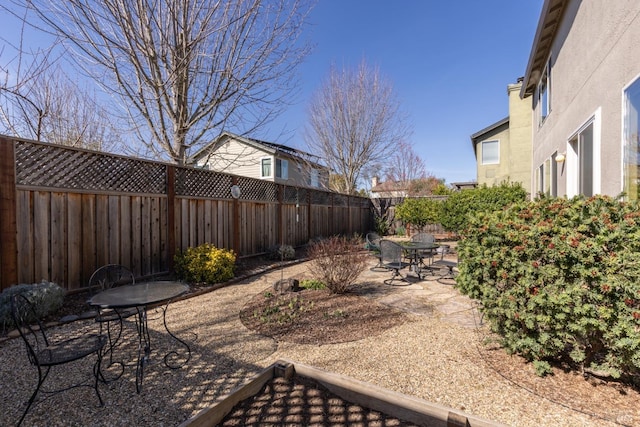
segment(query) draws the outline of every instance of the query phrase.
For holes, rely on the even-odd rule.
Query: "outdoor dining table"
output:
[[[191,351],[189,345],[169,330],[166,320],[166,314],[169,304],[172,300],[188,291],[188,286],[179,282],[163,281],[157,281],[114,287],[100,292],[89,299],[88,304],[105,309],[119,309],[136,308],[136,326],[138,334],[138,357],[136,367],[136,391],[140,394],[144,372],[144,367],[150,362],[151,346],[151,339],[148,326],[147,309],[151,306],[159,306],[162,310],[163,325],[170,336],[186,348],[186,360],[178,364],[171,364],[168,358],[179,355],[177,351],[171,351],[164,356],[164,364],[171,369],[178,369],[188,362],[191,356]]]
[[[424,263],[424,255],[427,251],[432,254],[440,245],[436,243],[428,242],[417,242],[411,241],[409,242],[402,242],[402,246],[407,253],[407,257],[410,261],[410,269],[416,273],[419,279],[422,279],[422,271],[427,270],[433,274],[433,272],[430,265]]]

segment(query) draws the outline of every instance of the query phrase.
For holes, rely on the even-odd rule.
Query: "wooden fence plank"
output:
[[[82,203],[80,194],[67,194],[67,228],[66,232],[67,238],[67,277],[64,287],[71,290],[77,289],[82,281],[82,254],[83,250],[82,243]]]
[[[131,218],[132,213],[131,210],[131,197],[127,196],[121,196],[119,210],[119,225],[118,232],[120,240],[120,251],[119,264],[123,265],[130,269],[132,262],[132,248],[131,243],[132,231],[131,227],[132,223]]]
[[[132,236],[131,241],[132,245],[131,264],[128,266],[132,271],[136,277],[140,277],[143,271],[142,264],[142,256],[143,258],[142,247],[142,197],[138,196],[133,196],[131,199],[131,203],[132,223],[131,228]]]
[[[50,276],[50,268],[51,252],[50,248],[51,232],[51,223],[50,219],[51,215],[51,193],[44,191],[34,192],[33,214],[34,228],[34,280],[39,282],[43,280],[48,280]]]
[[[51,215],[51,274],[50,281],[54,282],[63,287],[66,283],[66,262],[65,255],[67,254],[66,241],[66,193],[52,192]]]
[[[25,283],[34,283],[34,259],[33,236],[33,224],[32,220],[33,212],[33,205],[31,192],[19,191],[16,199],[17,207],[17,229],[18,233],[17,246],[18,253],[22,255],[18,258],[18,271],[20,271],[20,282]]]
[[[0,138],[0,253],[0,290],[4,289],[10,286],[18,283],[18,254],[17,241],[18,237],[16,213],[16,184],[14,142],[6,138]]]
[[[96,226],[96,199],[95,195],[89,194],[82,194],[82,252],[83,256],[82,265],[82,275],[80,287],[87,286],[92,273],[98,268],[96,261],[96,249],[97,245]]]

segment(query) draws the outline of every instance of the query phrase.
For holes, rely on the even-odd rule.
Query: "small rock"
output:
[[[78,320],[79,316],[75,315],[67,315],[61,318],[60,317],[60,322],[63,323],[67,323],[72,322]]]
[[[297,292],[299,289],[299,282],[297,279],[293,279],[289,278],[290,279],[282,279],[276,282],[273,286],[274,290],[279,293]]]

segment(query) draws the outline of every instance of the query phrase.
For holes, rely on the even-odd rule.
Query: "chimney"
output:
[[[377,176],[373,176],[372,179],[372,188],[376,187],[378,184],[378,178]]]

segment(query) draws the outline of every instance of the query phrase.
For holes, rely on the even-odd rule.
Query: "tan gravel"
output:
[[[88,388],[79,388],[57,395],[33,407],[23,425],[72,426],[127,426],[131,425],[174,426],[196,414],[278,359],[284,358],[323,369],[463,411],[486,419],[516,426],[611,426],[616,424],[593,418],[542,398],[506,380],[486,365],[478,355],[478,346],[483,335],[473,328],[461,326],[442,317],[437,310],[429,310],[430,315],[411,313],[415,320],[392,328],[380,335],[354,342],[319,346],[278,342],[250,331],[240,322],[238,312],[247,301],[282,277],[298,277],[306,271],[305,265],[301,264],[253,278],[203,295],[170,304],[166,320],[172,330],[191,344],[192,358],[181,369],[170,370],[162,362],[162,356],[176,347],[164,331],[159,313],[150,313],[153,345],[152,364],[146,369],[142,393],[135,394],[135,366],[127,366],[121,380],[99,386],[106,405],[98,408],[96,395]],[[13,425],[19,417],[35,385],[37,373],[27,364],[21,340],[11,339],[0,344],[0,425]],[[59,384],[90,372],[90,361],[80,361],[70,368],[54,369],[47,383]],[[116,354],[121,360],[135,361],[136,347],[134,324],[129,323],[125,332],[126,339]],[[97,330],[97,325],[91,321],[79,321],[52,329],[63,335]]]

